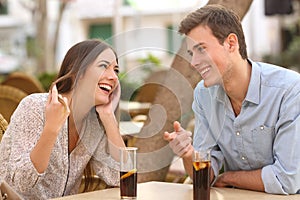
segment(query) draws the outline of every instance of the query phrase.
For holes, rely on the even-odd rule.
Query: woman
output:
[[[83,172],[87,165],[92,167],[96,174],[108,184],[114,186],[119,184],[118,168],[118,149],[125,146],[119,131],[117,121],[114,114],[120,95],[120,88],[118,78],[119,67],[116,54],[107,44],[97,40],[87,40],[74,45],[67,53],[62,63],[58,78],[50,89],[49,94],[45,93],[33,94],[24,98],[12,116],[9,126],[2,140],[0,148],[0,177],[4,179],[20,194],[26,199],[47,199],[77,193],[81,182]]]

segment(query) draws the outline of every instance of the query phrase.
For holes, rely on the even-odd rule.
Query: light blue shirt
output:
[[[252,69],[251,78],[246,97],[243,102],[240,114],[236,118],[229,99],[222,87],[218,85],[207,88],[203,86],[203,80],[198,84],[194,92],[194,97],[193,108],[195,115],[195,129],[193,143],[194,148],[207,150],[211,149],[212,161],[212,167],[217,177],[223,164],[225,171],[262,169],[262,178],[266,193],[285,194],[289,194],[300,193],[300,74],[280,67],[264,63],[253,62],[249,61],[252,65]]]

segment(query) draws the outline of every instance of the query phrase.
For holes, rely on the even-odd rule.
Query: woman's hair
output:
[[[221,46],[225,40],[230,33],[236,34],[238,38],[239,48],[239,52],[243,59],[247,59],[247,52],[245,39],[241,23],[240,24],[240,19],[237,14],[232,11],[220,5],[207,5],[187,15],[188,16],[184,19],[182,21],[179,28],[179,33],[188,35],[191,30],[200,25],[204,26],[208,26],[211,30],[213,35],[217,38]]]
[[[94,39],[89,39],[91,40],[86,40],[78,43],[71,47],[66,54],[61,65],[61,67],[56,80],[53,84],[56,84],[59,93],[66,93],[71,91],[76,85],[77,81],[76,77],[79,77],[84,74],[87,68],[93,63],[100,53],[109,48],[113,51],[117,59],[115,51],[107,44],[100,40]]]
[[[100,53],[109,48],[113,51],[116,57],[116,61],[118,62],[116,53],[111,47],[102,41],[94,39],[86,40],[78,43],[71,47],[66,54],[63,61],[59,72],[56,81],[52,84],[51,89],[55,83],[59,93],[67,93],[71,91],[76,85],[77,81],[77,77],[83,76],[87,69],[96,59]],[[90,161],[85,168],[83,175],[82,192],[90,191],[96,189],[99,185],[104,183],[99,179],[95,179],[95,174],[92,169]]]

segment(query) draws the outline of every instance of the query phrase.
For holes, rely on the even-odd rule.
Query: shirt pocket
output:
[[[252,138],[254,151],[255,153],[256,164],[258,168],[260,168],[268,164],[272,164],[274,162],[273,155],[273,147],[275,128],[273,127],[269,127],[265,125],[262,125],[252,130],[251,131]]]

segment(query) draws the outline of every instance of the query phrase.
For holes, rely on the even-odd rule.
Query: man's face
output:
[[[204,86],[209,87],[215,85],[222,84],[223,82],[222,77],[224,74],[228,65],[229,59],[227,50],[225,45],[221,45],[217,39],[212,33],[210,28],[206,26],[202,26],[200,25],[191,30],[187,36],[187,48],[188,52],[192,57],[191,61],[191,65],[199,72],[204,81]]]

